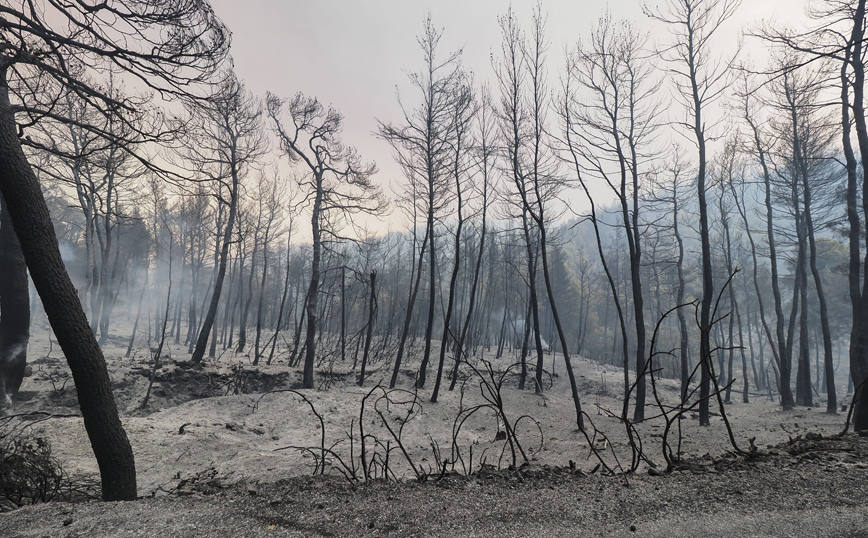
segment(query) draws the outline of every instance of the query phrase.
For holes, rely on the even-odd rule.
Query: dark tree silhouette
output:
[[[312,255],[310,280],[306,300],[307,325],[303,382],[303,388],[314,388],[313,378],[318,314],[317,310],[323,237],[330,239],[338,238],[342,227],[352,223],[350,216],[357,213],[380,214],[386,210],[386,202],[379,187],[370,181],[377,168],[373,163],[364,163],[353,147],[344,145],[341,139],[343,116],[333,107],[326,108],[315,98],[305,96],[299,93],[287,102],[269,93],[267,99],[267,111],[274,124],[283,150],[292,163],[300,163],[303,168],[300,185],[311,206]]]
[[[50,323],[72,371],[84,422],[101,474],[103,499],[128,500],[136,498],[135,458],[118,416],[103,355],[89,326],[76,291],[64,267],[48,208],[38,181],[21,146],[39,143],[22,135],[28,126],[39,121],[64,119],[53,115],[52,104],[58,95],[41,91],[40,78],[54,79],[65,92],[73,92],[104,110],[130,110],[130,104],[108,95],[81,74],[112,67],[139,80],[144,85],[169,97],[188,93],[196,84],[208,80],[226,55],[229,34],[206,3],[198,0],[169,0],[162,2],[123,0],[93,4],[82,1],[35,3],[23,1],[0,5],[0,190],[9,208],[9,214],[36,289],[39,294]]]
[[[677,123],[694,137],[698,155],[697,170],[697,199],[699,214],[699,232],[701,245],[702,289],[700,312],[700,352],[701,372],[699,418],[700,424],[705,426],[710,425],[710,391],[711,369],[708,363],[711,359],[711,311],[715,296],[713,277],[707,196],[707,142],[709,134],[706,115],[708,106],[720,96],[726,84],[727,64],[713,62],[710,57],[712,45],[710,40],[723,23],[733,15],[741,0],[667,0],[663,6],[654,8],[644,7],[646,14],[670,27],[675,41],[663,53],[678,89],[677,95],[684,105],[685,113]]]
[[[218,196],[219,202],[229,208],[220,248],[218,268],[208,310],[202,323],[191,359],[194,364],[199,364],[204,356],[217,311],[227,268],[229,249],[238,211],[241,182],[249,168],[264,152],[266,147],[262,129],[260,107],[256,100],[230,71],[206,102],[192,102],[192,124],[198,128],[195,148],[190,148],[191,162],[197,163],[207,176],[202,181],[218,181],[221,185]]]

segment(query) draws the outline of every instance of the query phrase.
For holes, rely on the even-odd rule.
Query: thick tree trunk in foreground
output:
[[[99,466],[104,500],[134,500],[136,496],[136,479],[133,452],[118,415],[103,354],[91,330],[76,291],[64,266],[48,209],[37,179],[26,158],[18,138],[4,74],[0,83],[0,191],[8,203],[10,216],[36,289],[42,301],[47,317],[71,369],[86,430]]]
[[[868,265],[868,254],[862,261],[860,252],[861,232],[861,218],[868,214],[868,197],[861,195],[861,208],[859,203],[857,163],[850,140],[851,128],[849,101],[847,93],[848,83],[846,64],[849,63],[853,70],[852,87],[853,92],[852,107],[852,118],[856,128],[862,171],[862,192],[868,184],[868,178],[865,174],[866,160],[868,156],[868,126],[865,119],[864,96],[865,70],[863,55],[864,23],[866,12],[866,0],[859,0],[852,14],[853,26],[850,38],[847,60],[841,74],[842,84],[842,140],[847,163],[848,183],[847,196],[850,256],[849,269],[849,288],[853,315],[850,339],[850,371],[854,388],[853,407],[853,426],[856,431],[868,431],[868,360],[868,279],[862,278]]]

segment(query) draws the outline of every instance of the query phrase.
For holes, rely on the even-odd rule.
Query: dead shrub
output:
[[[30,423],[23,422],[13,417],[6,417],[0,425],[0,512],[10,511],[26,505],[55,500],[67,501],[98,497],[98,487],[95,481],[83,479],[73,480],[64,470],[61,462],[53,456],[51,446],[48,440],[32,434],[29,430]]]

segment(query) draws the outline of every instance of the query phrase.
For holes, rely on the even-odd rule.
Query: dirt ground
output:
[[[141,408],[151,372],[149,358],[140,351],[125,359],[126,342],[120,337],[105,347],[115,395],[135,453],[140,501],[125,503],[52,503],[25,507],[0,515],[0,534],[7,536],[400,536],[765,536],[868,536],[868,439],[852,436],[832,437],[843,429],[845,414],[827,415],[822,399],[813,407],[784,412],[766,394],[752,393],[747,405],[735,391],[726,410],[738,448],[752,456],[736,456],[719,411],[714,413],[711,427],[700,427],[691,412],[667,434],[663,417],[653,417],[635,427],[645,458],[628,474],[633,456],[620,415],[621,371],[578,358],[574,363],[590,436],[579,432],[563,362],[555,363],[551,383],[541,395],[518,389],[516,375],[501,376],[513,359],[496,360],[487,386],[467,370],[455,391],[442,390],[437,404],[429,402],[432,383],[418,392],[412,388],[418,361],[409,362],[395,393],[377,387],[388,382],[386,364],[373,364],[364,387],[356,386],[349,361],[320,367],[317,390],[299,391],[300,371],[285,364],[283,354],[271,366],[252,366],[249,356],[227,353],[199,368],[188,367],[186,349],[170,345],[169,358],[157,373],[148,406]],[[97,479],[97,469],[77,408],[75,390],[57,346],[37,334],[28,353],[34,373],[25,380],[14,409],[32,435],[45,439],[72,478]],[[485,399],[488,388],[502,379],[503,414],[515,428],[514,461],[502,421]],[[682,458],[689,463],[667,473],[663,437],[677,451],[680,425]],[[363,435],[370,475],[378,478],[385,473],[399,481],[361,483],[364,472],[359,460]],[[665,380],[656,387],[662,402],[671,404],[678,396],[677,384]],[[319,468],[325,446],[330,464]],[[657,415],[652,398],[647,416]],[[518,472],[508,470],[515,460]]]

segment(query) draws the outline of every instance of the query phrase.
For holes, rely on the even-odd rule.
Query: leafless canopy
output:
[[[18,118],[20,130],[46,117],[61,122],[71,121],[55,109],[56,101],[67,92],[72,92],[104,114],[115,113],[133,114],[142,103],[112,92],[91,77],[111,72],[127,75],[131,84],[156,92],[165,98],[194,94],[201,83],[209,81],[226,57],[231,35],[205,0],[172,0],[157,2],[146,0],[113,0],[97,3],[81,0],[35,2],[22,0],[0,4],[0,71],[13,93],[13,112],[27,115],[26,121]],[[102,135],[112,135],[95,125]]]

